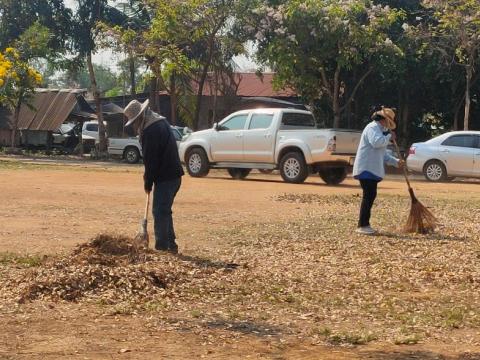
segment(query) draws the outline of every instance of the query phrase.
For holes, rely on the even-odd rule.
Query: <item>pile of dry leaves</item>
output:
[[[191,278],[192,268],[196,268],[195,273],[200,276],[207,276],[211,270],[206,267],[200,267],[196,264],[166,253],[160,253],[137,246],[134,240],[128,237],[102,234],[93,239],[88,243],[80,245],[68,255],[60,259],[47,261],[36,268],[8,279],[4,287],[20,302],[36,300],[62,300],[71,301],[92,300],[112,304],[128,300],[139,299],[147,300],[164,293],[170,285],[174,286],[175,282],[186,282]]]

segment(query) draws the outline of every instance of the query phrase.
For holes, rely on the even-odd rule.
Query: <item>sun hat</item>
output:
[[[386,108],[382,107],[382,109],[373,113],[372,118],[379,117],[386,120],[386,127],[391,130],[394,130],[396,127],[395,118],[395,114],[394,110],[390,108]]]
[[[127,118],[128,120],[126,124],[125,123],[125,127],[130,125],[142,115],[145,111],[149,104],[148,98],[145,102],[141,103],[137,100],[133,100],[126,106],[124,110],[124,114]]]

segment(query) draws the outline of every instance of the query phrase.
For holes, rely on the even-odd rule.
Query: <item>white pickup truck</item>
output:
[[[348,167],[353,164],[361,133],[355,130],[331,129],[317,129],[314,117],[311,112],[293,109],[254,109],[235,112],[218,123],[211,129],[195,132],[184,138],[179,146],[180,159],[185,163],[190,176],[202,177],[207,175],[210,168],[226,168],[232,177],[240,179],[246,177],[252,169],[279,169],[284,181],[292,183],[303,183],[310,173],[318,173],[327,184],[340,184],[346,177]]]

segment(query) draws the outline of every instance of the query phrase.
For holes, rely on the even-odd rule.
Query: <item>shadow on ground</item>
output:
[[[367,352],[362,352],[362,359],[383,360],[480,360],[480,353],[466,353],[458,355],[452,356],[448,356],[439,354],[434,352],[426,351],[371,351]]]
[[[207,326],[212,329],[222,329],[237,332],[244,334],[251,335],[259,337],[266,336],[272,336],[279,335],[283,333],[282,329],[271,325],[256,322],[246,321],[233,321],[221,319],[218,319],[207,322]]]
[[[233,270],[239,267],[241,265],[234,263],[229,263],[221,261],[213,261],[209,259],[203,258],[197,256],[193,256],[181,254],[177,254],[176,257],[182,261],[190,262],[194,264],[199,267],[220,269]]]

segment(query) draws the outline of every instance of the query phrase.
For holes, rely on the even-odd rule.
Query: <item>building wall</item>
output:
[[[11,138],[11,130],[7,129],[0,129],[0,146],[10,146]]]

